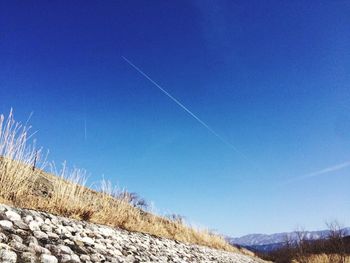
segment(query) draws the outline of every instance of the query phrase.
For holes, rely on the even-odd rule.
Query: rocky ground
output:
[[[87,262],[219,262],[258,263],[262,260],[237,253],[230,253],[196,245],[186,244],[141,233],[135,233],[99,225],[56,216],[51,214],[24,209],[18,209],[0,204],[0,262],[7,263],[24,262],[37,262],[48,263],[67,262],[72,263]]]

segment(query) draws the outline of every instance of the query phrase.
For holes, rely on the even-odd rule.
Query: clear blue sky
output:
[[[185,216],[191,222],[233,236],[256,232],[267,233],[292,230],[299,225],[309,229],[322,229],[326,220],[337,219],[345,225],[350,225],[349,167],[350,154],[350,1],[201,1],[0,1],[0,112],[7,113],[12,106],[15,111],[16,119],[24,121],[34,111],[31,123],[37,132],[38,144],[50,149],[50,159],[59,163],[66,159],[69,165],[84,168],[91,174],[90,182],[98,180],[103,176],[152,202],[161,213],[177,213]],[[123,60],[120,56],[125,56],[138,66],[247,157],[243,157],[218,139]],[[87,139],[83,133],[85,118],[87,131]]]

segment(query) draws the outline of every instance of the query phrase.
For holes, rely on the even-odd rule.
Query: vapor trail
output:
[[[350,166],[350,161],[349,161],[342,163],[332,166],[326,168],[301,176],[295,178],[288,181],[286,182],[289,183],[313,177],[316,177],[325,174],[340,170]]]
[[[239,154],[244,157],[247,158],[244,154],[239,151],[235,146],[222,137],[207,124],[203,121],[179,101],[163,88],[156,82],[152,79],[138,67],[129,60],[123,56],[121,57],[131,66],[143,76],[147,79],[173,101],[184,110],[191,116],[196,120],[203,126],[211,133],[215,136],[222,142],[231,148]]]
[[[348,161],[346,162],[329,167],[323,169],[315,172],[304,175],[303,178],[306,178],[313,177],[328,173],[333,172],[338,170],[343,169],[349,166],[350,166],[350,161]]]

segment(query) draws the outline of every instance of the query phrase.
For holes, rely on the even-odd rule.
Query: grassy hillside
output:
[[[125,192],[118,191],[109,183],[103,180],[97,190],[93,190],[85,186],[86,180],[84,171],[77,169],[69,169],[64,165],[58,172],[54,166],[46,162],[41,149],[36,148],[31,137],[30,127],[26,127],[14,120],[11,112],[8,118],[0,115],[0,202],[24,208],[40,210],[64,216],[117,227],[133,231],[137,231],[185,242],[198,244],[229,251],[239,251],[238,249],[230,245],[221,237],[204,230],[198,230],[188,226],[178,217],[167,218],[155,215],[142,209],[143,204],[142,200],[138,200],[133,196]]]

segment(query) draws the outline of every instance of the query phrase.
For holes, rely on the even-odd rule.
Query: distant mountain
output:
[[[284,244],[287,239],[295,243],[298,239],[297,232],[283,232],[285,233],[267,234],[251,234],[236,238],[227,237],[226,239],[232,244],[241,246],[250,249],[261,252],[266,251],[270,251],[276,249],[280,247]],[[304,231],[305,238],[309,240],[314,240],[328,237],[329,230],[323,230],[321,231]],[[344,228],[345,235],[350,235],[350,228]]]

